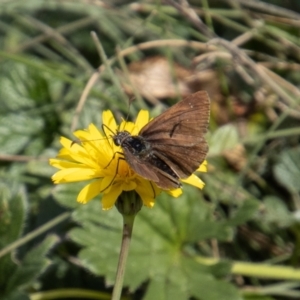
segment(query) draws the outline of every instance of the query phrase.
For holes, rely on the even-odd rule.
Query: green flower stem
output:
[[[125,272],[125,269],[128,256],[133,227],[135,216],[135,214],[131,215],[123,215],[123,230],[122,241],[119,259],[116,277],[114,289],[113,288],[112,300],[119,300],[121,296],[122,291]]]
[[[260,263],[234,262],[231,270],[232,274],[238,274],[240,275],[260,278],[287,280],[300,280],[300,270],[290,267],[274,265],[271,265]]]
[[[51,300],[64,298],[71,299],[80,298],[95,299],[99,300],[100,299],[110,299],[110,295],[106,293],[93,291],[84,289],[54,289],[56,290],[40,292],[30,294],[30,300]]]
[[[294,127],[296,128],[291,128],[278,130],[271,132],[250,137],[244,138],[242,141],[243,143],[248,144],[256,144],[256,143],[261,141],[265,141],[269,139],[285,137],[296,135],[299,135],[300,133],[300,128],[298,127]]]
[[[273,265],[262,263],[237,262],[236,262],[233,261],[232,264],[231,273],[237,275],[247,276],[252,277],[269,279],[292,280],[300,280],[300,270],[290,267],[285,266]],[[221,260],[213,258],[196,257],[196,261],[205,265],[213,265],[220,262]]]

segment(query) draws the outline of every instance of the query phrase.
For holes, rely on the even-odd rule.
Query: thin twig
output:
[[[280,95],[289,105],[295,105],[295,99],[293,98],[275,82],[270,78],[263,67],[258,65],[248,56],[241,50],[228,41],[221,39],[215,39],[209,42],[209,44],[214,44],[214,45],[218,44],[221,45],[229,51],[234,59],[238,59],[240,62],[246,66],[250,67],[261,79],[264,82],[270,86],[276,94]]]
[[[1,257],[12,251],[17,248],[23,245],[45,232],[62,222],[66,220],[71,216],[71,212],[67,212],[63,213],[46,223],[34,230],[30,232],[21,238],[13,242],[2,249],[1,249],[0,253],[0,257]]]
[[[270,14],[291,18],[298,20],[300,19],[300,14],[285,8],[277,6],[273,4],[268,3],[256,0],[234,0],[246,7],[252,8],[266,12]],[[231,0],[223,0],[226,2],[230,1],[231,3]]]
[[[182,15],[186,17],[193,23],[196,28],[208,38],[212,38],[217,37],[215,33],[210,30],[202,21],[197,14],[189,5],[187,1],[183,0],[182,0],[182,4],[180,4],[172,0],[164,0],[164,2],[176,8]]]
[[[93,73],[85,87],[81,95],[74,114],[71,125],[71,132],[72,132],[76,129],[78,122],[80,114],[82,110],[87,99],[89,93],[92,88],[97,81],[100,75],[100,73],[98,72],[94,72],[96,73]]]
[[[25,17],[19,17],[22,21],[32,27],[32,25],[45,33],[33,42],[40,43],[44,39],[52,39],[67,48],[67,51],[63,48],[59,50],[64,54],[63,55],[67,56],[83,68],[89,71],[92,69],[91,65],[84,57],[80,55],[79,51],[59,32],[55,29],[48,25],[36,19],[29,16]],[[28,45],[34,46],[31,39],[28,43],[22,46],[15,49],[15,52],[21,52],[25,50]],[[83,23],[79,23],[80,26],[86,25],[91,23],[91,19],[90,17],[87,23],[86,19]]]
[[[43,157],[28,156],[22,155],[12,155],[0,154],[0,161],[6,161],[21,162],[38,161],[43,161],[45,162],[49,160],[49,158]]]

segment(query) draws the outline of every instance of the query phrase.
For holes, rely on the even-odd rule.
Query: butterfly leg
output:
[[[123,157],[119,157],[117,163],[117,165],[114,177],[113,178],[110,183],[109,183],[107,187],[106,187],[102,190],[100,191],[101,193],[108,189],[113,183],[118,173],[119,165],[120,160],[125,160],[125,158]],[[113,157],[109,164],[110,164],[113,159]],[[120,154],[124,155],[123,153],[119,153]],[[116,152],[114,155],[115,156],[116,153],[117,153],[119,152]]]
[[[149,181],[150,184],[153,192],[153,198],[155,199],[157,195],[156,194],[152,181]]]
[[[116,154],[118,154],[122,156],[122,159],[120,156],[118,160],[121,159],[125,160],[124,155],[124,153],[120,152],[115,152],[112,158],[109,162],[104,168],[105,169],[108,167],[115,158]]]

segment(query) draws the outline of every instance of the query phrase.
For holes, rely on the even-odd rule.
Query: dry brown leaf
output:
[[[128,65],[129,78],[126,78],[123,73],[122,78],[123,87],[128,95],[133,95],[133,88],[137,90],[141,95],[152,102],[156,99],[171,98],[180,95],[183,97],[193,93],[186,82],[187,77],[191,76],[192,72],[175,63],[171,66],[169,61],[162,57],[156,56],[132,63]]]
[[[240,171],[245,166],[246,162],[246,153],[244,145],[240,144],[238,144],[232,149],[226,150],[222,153],[225,159],[226,159],[230,166],[232,166],[235,170]]]

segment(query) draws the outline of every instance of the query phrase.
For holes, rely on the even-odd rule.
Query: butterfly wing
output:
[[[190,176],[193,172],[197,170],[200,165],[204,160],[208,151],[207,143],[204,140],[201,144],[197,144],[192,146],[182,146],[166,145],[164,146],[156,145],[153,151],[161,159],[177,174],[179,178],[186,178]]]
[[[205,91],[201,91],[187,97],[183,100],[179,102],[151,121],[141,130],[139,135],[143,137],[146,141],[150,143],[153,153],[165,162],[181,178],[185,178],[191,175],[199,166],[203,161],[208,151],[208,146],[204,138],[208,126],[209,118],[209,99],[208,95]]]
[[[142,160],[137,156],[134,155],[129,149],[124,147],[123,150],[125,158],[128,163],[135,172],[144,178],[150,180],[154,182],[161,188],[166,189],[173,188],[177,188],[181,186],[181,185],[178,179],[159,168],[154,165],[157,164],[157,161],[153,162],[151,158],[147,160]]]

